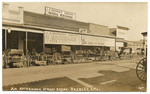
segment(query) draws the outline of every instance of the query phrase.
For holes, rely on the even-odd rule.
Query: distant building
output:
[[[117,26],[117,28],[110,28],[109,31],[109,35],[117,37],[116,38],[116,45],[115,43],[116,47],[116,50],[119,51],[123,48],[126,47],[127,47],[127,41],[126,43],[127,37],[127,33],[129,29],[129,28],[121,26]]]
[[[141,40],[137,41],[128,41],[127,43],[127,47],[132,48],[132,52],[137,54],[141,54],[142,53],[143,45],[143,41]]]
[[[121,26],[117,26],[117,30],[116,35],[118,38],[125,38],[123,39],[127,40],[127,35],[129,28]]]

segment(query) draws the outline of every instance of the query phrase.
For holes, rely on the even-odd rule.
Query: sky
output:
[[[110,28],[116,28],[117,25],[127,27],[131,30],[128,31],[127,38],[128,40],[137,41],[141,39],[142,39],[141,31],[142,32],[147,32],[148,14],[148,4],[144,2],[35,2],[37,3],[29,2],[7,2],[9,5],[10,9],[17,9],[19,5],[20,6],[24,7],[24,10],[44,14],[44,7],[46,6],[55,8],[71,12],[76,13],[76,20],[79,21],[87,22],[102,25],[108,26]]]

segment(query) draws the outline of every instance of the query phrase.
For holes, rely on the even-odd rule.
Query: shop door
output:
[[[43,51],[43,34],[33,33],[29,32],[31,33],[28,33],[28,48],[29,52],[32,52],[33,48],[34,49],[39,53]]]

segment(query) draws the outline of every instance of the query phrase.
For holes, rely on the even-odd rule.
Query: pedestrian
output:
[[[75,54],[72,50],[70,53],[71,63],[74,63],[75,58]]]
[[[7,69],[7,57],[5,53],[3,51],[3,56],[2,54],[3,60],[3,68],[6,69]]]
[[[130,48],[129,55],[130,53],[130,58],[133,58],[132,53],[132,48]]]
[[[111,60],[111,53],[109,49],[108,48],[107,53],[108,59]]]
[[[55,63],[59,64],[62,63],[61,60],[62,62],[61,58],[61,54],[57,52],[55,48],[53,48],[52,51],[53,55],[52,56],[52,60],[53,64],[57,64]]]
[[[100,49],[100,61],[102,61],[104,56],[105,56],[104,49]]]
[[[29,52],[30,51],[26,50],[26,67],[28,68],[30,65],[30,59]]]
[[[4,50],[3,54],[4,66],[2,66],[6,69],[7,69],[7,65],[9,60],[10,50],[11,49],[7,49],[5,50]]]

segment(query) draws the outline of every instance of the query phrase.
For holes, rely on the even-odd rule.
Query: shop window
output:
[[[8,33],[7,31],[7,49],[18,49],[18,32],[16,31],[11,31],[11,33]]]

